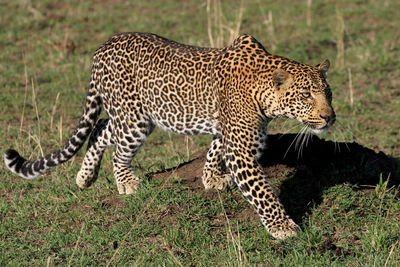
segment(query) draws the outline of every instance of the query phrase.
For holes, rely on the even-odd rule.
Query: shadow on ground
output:
[[[381,152],[377,153],[356,143],[335,143],[331,141],[326,141],[315,136],[309,141],[307,146],[303,149],[302,154],[291,145],[296,135],[292,134],[278,135],[269,135],[268,147],[259,161],[265,172],[273,184],[281,184],[275,189],[279,192],[280,198],[288,213],[296,222],[300,222],[302,217],[311,210],[313,206],[317,206],[321,203],[323,190],[341,183],[348,183],[358,185],[359,190],[371,190],[379,181],[380,175],[384,181],[389,177],[389,185],[400,185],[400,165],[398,159],[391,158]],[[165,179],[171,177],[178,177],[182,179],[182,184],[186,185],[189,191],[203,195],[207,199],[218,198],[218,193],[214,190],[205,191],[201,182],[202,169],[204,165],[206,151],[201,155],[196,157],[191,161],[171,169],[153,175],[152,179]],[[237,214],[233,211],[227,214],[233,219],[247,217],[251,220],[258,220],[258,217],[250,207]],[[238,190],[231,190],[236,200],[245,202]],[[275,182],[278,178],[280,183]]]

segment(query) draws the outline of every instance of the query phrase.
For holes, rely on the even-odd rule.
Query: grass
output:
[[[273,240],[258,221],[246,216],[251,209],[235,189],[210,195],[203,193],[186,184],[183,176],[149,180],[134,196],[118,196],[112,175],[111,148],[104,156],[98,181],[88,190],[80,190],[74,183],[83,155],[83,150],[70,161],[33,181],[25,181],[16,177],[0,165],[0,266],[72,265],[136,265],[140,266],[157,265],[180,266],[195,265],[348,266],[400,266],[400,206],[399,202],[400,112],[400,37],[398,12],[400,5],[397,1],[289,1],[120,1],[116,0],[88,1],[21,1],[0,2],[0,105],[0,151],[12,146],[30,160],[58,148],[65,142],[80,116],[89,78],[92,54],[111,34],[126,31],[142,31],[153,32],[180,42],[207,47],[212,40],[217,47],[226,44],[234,32],[253,34],[271,53],[282,55],[309,64],[316,64],[328,57],[333,64],[328,78],[332,88],[338,120],[337,129],[322,137],[339,142],[356,142],[362,146],[386,154],[397,165],[389,175],[371,165],[369,170],[362,161],[326,171],[330,182],[323,185],[317,196],[305,196],[310,200],[299,214],[287,204],[288,211],[295,213],[303,232],[297,237],[282,241]],[[155,130],[132,164],[143,179],[155,172],[174,167],[205,151],[212,137],[207,136],[184,137]],[[286,189],[294,182],[288,168],[287,180],[273,180],[274,186],[282,188],[282,197],[288,204],[295,195]],[[272,123],[270,132],[296,132],[295,123],[276,120]],[[301,164],[296,172],[311,176],[316,174]],[[373,168],[373,181],[363,182],[362,178],[370,175]],[[350,177],[357,177],[356,182],[349,181]]]

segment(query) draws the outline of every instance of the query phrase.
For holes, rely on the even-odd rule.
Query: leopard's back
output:
[[[153,34],[143,33],[124,33],[113,36],[95,52],[95,66],[97,70],[98,84],[102,85],[100,89],[104,102],[105,108],[111,117],[121,112],[134,117],[139,106],[155,125],[167,130],[183,134],[216,134],[218,113],[216,93],[213,87],[212,66],[217,57],[222,53],[223,49],[206,48],[184,45]]]

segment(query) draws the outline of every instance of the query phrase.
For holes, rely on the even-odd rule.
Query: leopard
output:
[[[308,65],[277,55],[270,54],[255,38],[247,34],[240,35],[224,48],[201,47],[182,44],[151,33],[126,32],[114,35],[94,52],[89,85],[82,114],[76,127],[62,148],[32,161],[26,160],[15,150],[10,148],[4,154],[4,161],[9,170],[25,179],[31,179],[72,158],[89,138],[86,153],[75,180],[80,189],[90,187],[97,178],[104,151],[109,147],[114,147],[112,159],[113,173],[119,194],[133,194],[144,181],[136,175],[131,164],[139,149],[156,127],[179,134],[188,135],[212,135],[213,139],[208,150],[201,179],[205,189],[222,190],[235,185],[256,212],[267,231],[273,238],[280,239],[298,235],[301,229],[288,215],[258,161],[267,144],[267,125],[275,118],[289,118],[299,121],[312,133],[319,134],[328,130],[335,121],[336,117],[332,104],[332,91],[326,80],[330,63],[327,59],[314,66]],[[99,119],[103,107],[108,117]]]

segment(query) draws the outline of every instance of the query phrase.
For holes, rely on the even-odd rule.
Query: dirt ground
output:
[[[260,160],[260,164],[271,182],[279,194],[280,198],[290,215],[295,221],[299,221],[313,206],[321,203],[323,190],[340,183],[356,184],[359,190],[371,190],[379,181],[380,174],[385,181],[389,177],[389,185],[398,185],[400,181],[398,162],[381,152],[378,153],[357,143],[337,143],[330,141],[326,141],[315,136],[310,140],[300,156],[294,145],[290,146],[296,134],[277,135],[269,135],[268,146]],[[214,190],[204,190],[201,180],[202,172],[206,155],[206,151],[200,155],[195,156],[191,161],[171,169],[153,175],[151,179],[168,179],[172,177],[178,177],[182,179],[181,183],[187,186],[189,191],[201,195],[207,199],[218,199],[218,193]],[[238,214],[228,208],[227,213],[231,219],[248,217],[250,221],[258,220],[258,217],[250,206]],[[245,202],[239,190],[232,190],[232,194],[237,201]]]

